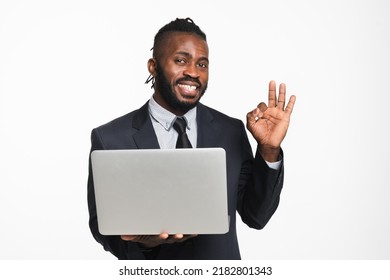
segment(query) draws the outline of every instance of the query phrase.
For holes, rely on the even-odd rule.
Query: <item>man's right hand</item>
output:
[[[151,248],[164,244],[170,244],[179,242],[183,242],[189,239],[197,236],[196,234],[192,235],[188,235],[178,234],[170,235],[167,233],[162,233],[159,235],[123,235],[122,234],[121,239],[127,241],[136,242],[146,248]]]

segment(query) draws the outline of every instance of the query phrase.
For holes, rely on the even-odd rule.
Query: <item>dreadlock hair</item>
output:
[[[191,18],[187,18],[183,19],[176,18],[176,20],[172,21],[161,28],[155,36],[153,50],[156,46],[156,43],[160,42],[161,39],[165,33],[170,32],[183,32],[196,34],[206,41],[206,36],[204,32],[197,26]]]
[[[187,17],[186,19],[180,18],[176,18],[176,20],[172,21],[161,28],[157,33],[154,38],[154,44],[152,49],[153,51],[153,57],[156,57],[158,49],[161,45],[160,44],[164,38],[168,33],[176,32],[180,32],[191,33],[197,35],[206,41],[206,36],[204,32],[200,29],[198,25],[196,25],[192,19]],[[151,74],[146,81],[146,84],[152,81],[152,89],[154,85],[154,78]]]

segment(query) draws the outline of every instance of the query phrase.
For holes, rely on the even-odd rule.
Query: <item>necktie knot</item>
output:
[[[176,145],[176,148],[192,148],[192,146],[190,142],[186,133],[186,129],[187,125],[185,119],[184,119],[181,117],[177,117],[174,124],[173,123],[173,128],[179,133]]]
[[[181,117],[177,117],[173,125],[174,129],[180,134],[186,133],[186,129],[187,125],[185,120]]]

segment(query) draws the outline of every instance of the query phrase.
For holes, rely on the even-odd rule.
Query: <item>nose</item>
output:
[[[185,69],[183,73],[186,77],[187,76],[194,78],[199,78],[199,70],[196,64],[194,63],[189,63]]]

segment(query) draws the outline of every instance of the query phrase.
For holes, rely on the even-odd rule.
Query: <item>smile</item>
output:
[[[179,87],[188,91],[195,91],[197,88],[197,86],[192,85],[178,84]]]

